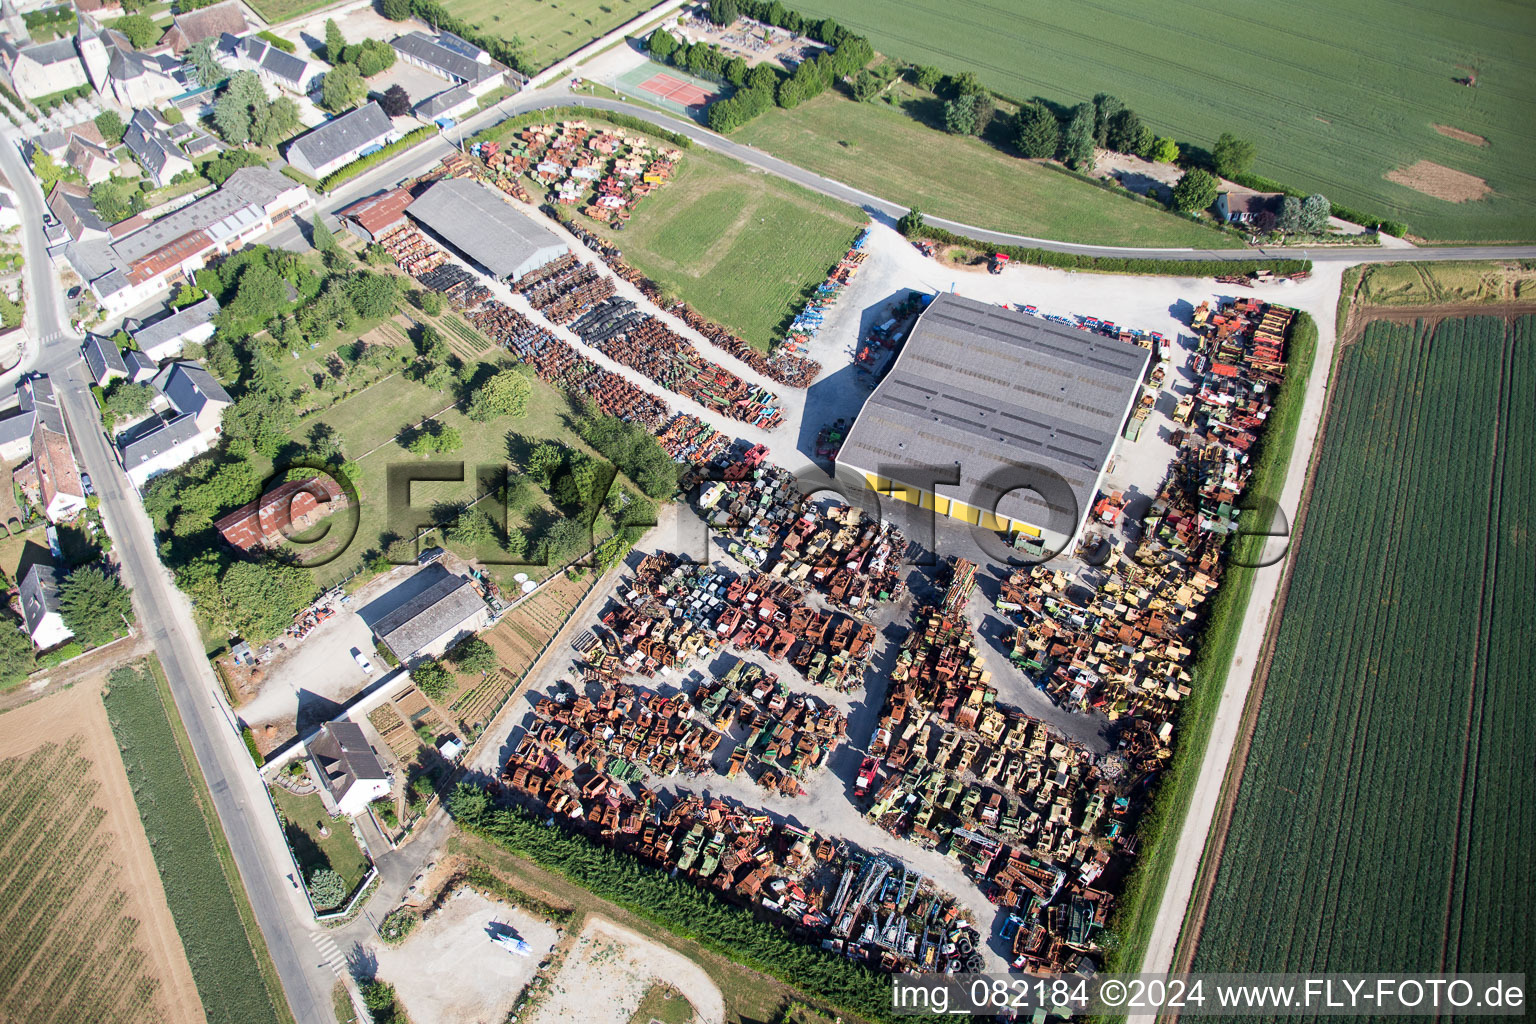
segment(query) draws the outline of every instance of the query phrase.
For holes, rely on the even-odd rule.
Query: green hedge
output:
[[[752,911],[729,904],[711,893],[593,840],[558,828],[546,827],[542,819],[520,808],[498,809],[483,790],[461,782],[450,801],[450,813],[460,827],[545,868],[651,922],[742,965],[774,977],[835,1008],[872,1022],[900,1021],[891,1011],[891,979],[862,965],[791,938],[781,927],[756,919]]]
[[[297,50],[295,44],[267,30],[257,33],[257,37],[267,42],[278,49],[290,54],[294,54]]]
[[[1282,259],[1210,260],[1165,260],[1085,255],[979,241],[924,224],[912,230],[910,235],[945,244],[960,245],[1002,254],[1019,263],[1065,269],[1075,269],[1109,273],[1128,273],[1199,277],[1240,274],[1262,269],[1283,275],[1312,270],[1311,260]]]
[[[652,136],[681,149],[689,149],[693,142],[688,136],[668,130],[643,119],[629,114],[576,105],[549,107],[517,115],[499,122],[474,136],[472,142],[504,140],[510,133],[531,125],[572,118],[598,120]]]
[[[264,763],[264,758],[259,750],[252,730],[248,726],[244,726],[241,732],[242,738],[247,749],[255,764],[259,769]]]
[[[424,126],[414,130],[395,142],[389,144],[376,151],[351,162],[325,176],[319,183],[320,190],[328,192],[350,179],[437,134],[436,126]]]

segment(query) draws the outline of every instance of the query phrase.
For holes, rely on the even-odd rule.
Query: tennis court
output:
[[[721,86],[648,60],[639,66],[621,74],[613,81],[615,89],[664,109],[701,121],[710,104],[720,97]]]

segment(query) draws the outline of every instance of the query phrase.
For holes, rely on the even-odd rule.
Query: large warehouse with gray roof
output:
[[[836,458],[839,479],[989,530],[1025,535],[1056,551],[1071,546],[1088,514],[1117,439],[1133,408],[1151,355],[1148,350],[1000,307],[950,294],[940,294],[921,315],[893,366],[865,404]]]
[[[434,183],[409,204],[406,211],[410,217],[498,279],[515,279],[552,261],[568,251],[567,246],[551,231],[519,211],[488,186],[464,178],[448,178]]]

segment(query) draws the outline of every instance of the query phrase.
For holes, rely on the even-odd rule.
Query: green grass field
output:
[[[1420,262],[1367,265],[1359,298],[1367,305],[1408,306],[1448,303],[1494,303],[1529,299],[1536,291],[1536,272],[1518,264],[1469,262],[1465,263]]]
[[[1376,322],[1341,355],[1327,430],[1253,741],[1194,966],[1196,971],[1524,971],[1536,942],[1536,920],[1509,894],[1508,881],[1536,875],[1536,855],[1522,837],[1536,828],[1536,803],[1530,801],[1529,735],[1536,726],[1536,689],[1524,662],[1536,625],[1536,561],[1529,556],[1534,514],[1526,497],[1536,482],[1536,317],[1524,317],[1509,330],[1499,317],[1446,320],[1433,330]]]
[[[325,6],[327,0],[252,0],[250,6],[270,25],[282,23]]]
[[[846,184],[934,215],[989,229],[1089,244],[1158,247],[1229,247],[1241,244],[1237,239],[1156,207],[1115,195],[1056,170],[1012,156],[979,139],[948,136],[930,127],[937,101],[909,85],[901,85],[897,94],[906,96],[899,104],[859,103],[830,92],[791,110],[773,108],[735,132],[731,138]]]
[[[1361,0],[1348,4],[1304,0],[1279,8],[1225,5],[1189,0],[1152,4],[1107,0],[1087,5],[983,0],[918,5],[886,0],[807,0],[792,5],[804,13],[830,17],[869,36],[876,49],[900,58],[975,73],[1004,95],[1071,105],[1102,91],[1118,95],[1161,133],[1208,147],[1226,130],[1259,143],[1258,172],[1369,213],[1406,221],[1415,234],[1442,240],[1526,240],[1536,237],[1536,137],[1531,128],[1528,82],[1536,71],[1536,24],[1527,5],[1511,0],[1477,0],[1452,7],[1427,0]],[[1428,160],[1485,179],[1495,194],[1481,201],[1452,204],[1384,179],[1387,172]],[[1486,147],[1440,135],[1436,123],[1485,137]],[[1475,68],[1476,88],[1455,84]]]
[[[277,1024],[290,1019],[276,975],[258,965],[267,955],[259,931],[254,929],[247,901],[195,762],[189,764],[169,715],[175,714],[155,668],[142,665],[113,671],[104,700],[143,822],[208,1021]]]
[[[686,152],[672,181],[638,205],[635,215],[620,234],[582,218],[580,223],[611,238],[623,251],[626,260],[709,317],[729,327],[752,344],[765,348],[783,336],[781,331],[853,241],[866,217],[859,210],[750,169],[735,161],[694,147]]]
[[[486,34],[507,40],[520,39],[530,67],[541,70],[654,7],[655,0],[510,0],[444,0],[444,5],[451,14],[472,24]]]
[[[329,867],[343,878],[349,894],[361,883],[368,870],[368,863],[345,819],[332,820],[326,812],[318,792],[299,797],[277,785],[270,789],[276,807],[288,823],[285,832],[306,880],[316,869]],[[329,832],[329,836],[320,834],[322,824]]]

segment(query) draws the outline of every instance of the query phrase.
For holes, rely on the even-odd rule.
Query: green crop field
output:
[[[1535,517],[1528,497],[1536,483],[1536,319],[1473,318],[1414,328],[1377,322],[1342,353],[1329,424],[1255,734],[1193,969],[1229,971],[1525,971],[1536,946],[1536,921],[1508,886],[1536,875],[1536,855],[1526,838],[1536,827],[1536,803],[1530,800],[1529,736],[1536,727],[1536,686],[1525,662],[1536,627],[1536,559],[1530,554]]]
[[[528,67],[538,70],[546,68],[608,32],[643,14],[656,5],[653,0],[459,0],[443,0],[444,7],[454,16],[463,19],[488,35],[508,40],[520,39]]]
[[[1018,99],[1042,98],[1070,106],[1103,91],[1117,95],[1162,133],[1209,147],[1223,130],[1250,138],[1260,145],[1255,171],[1369,213],[1405,221],[1416,234],[1442,240],[1528,240],[1536,237],[1536,135],[1529,113],[1529,83],[1536,70],[1536,20],[1519,0],[1476,0],[1452,6],[1425,0],[1310,0],[1262,6],[1176,0],[1155,4],[1108,0],[1088,4],[993,0],[913,4],[887,0],[796,0],[795,10],[833,18],[869,36],[876,49],[904,59],[975,72],[994,89]],[[1385,174],[1426,160],[1487,181],[1491,197],[1456,204],[1387,180]],[[1486,146],[1441,135],[1436,124],[1487,139]],[[1475,88],[1455,83],[1470,72],[1476,75]]]
[[[104,699],[137,804],[208,1021],[248,1024],[277,1024],[288,1016],[276,1008],[287,1006],[274,975],[265,978],[239,905],[247,899],[242,888],[233,888],[219,853],[225,840],[207,797],[195,764],[187,765],[153,669],[141,666],[114,670]]]
[[[922,209],[925,213],[993,230],[1091,244],[1145,247],[1230,247],[1240,245],[1240,240],[1157,207],[1113,194],[1053,168],[1014,157],[978,139],[946,135],[930,127],[938,102],[930,95],[901,84],[894,95],[905,97],[900,106],[854,101],[830,92],[791,110],[773,108],[733,133],[731,139],[762,149],[785,160],[886,199]]]
[[[308,13],[326,5],[326,0],[251,0],[250,6],[270,25],[280,24]]]
[[[764,348],[783,336],[781,331],[852,243],[865,219],[861,211],[696,147],[686,151],[672,180],[639,204],[632,219],[620,234],[582,218],[580,222],[612,239],[629,261],[666,289],[753,344]]]

